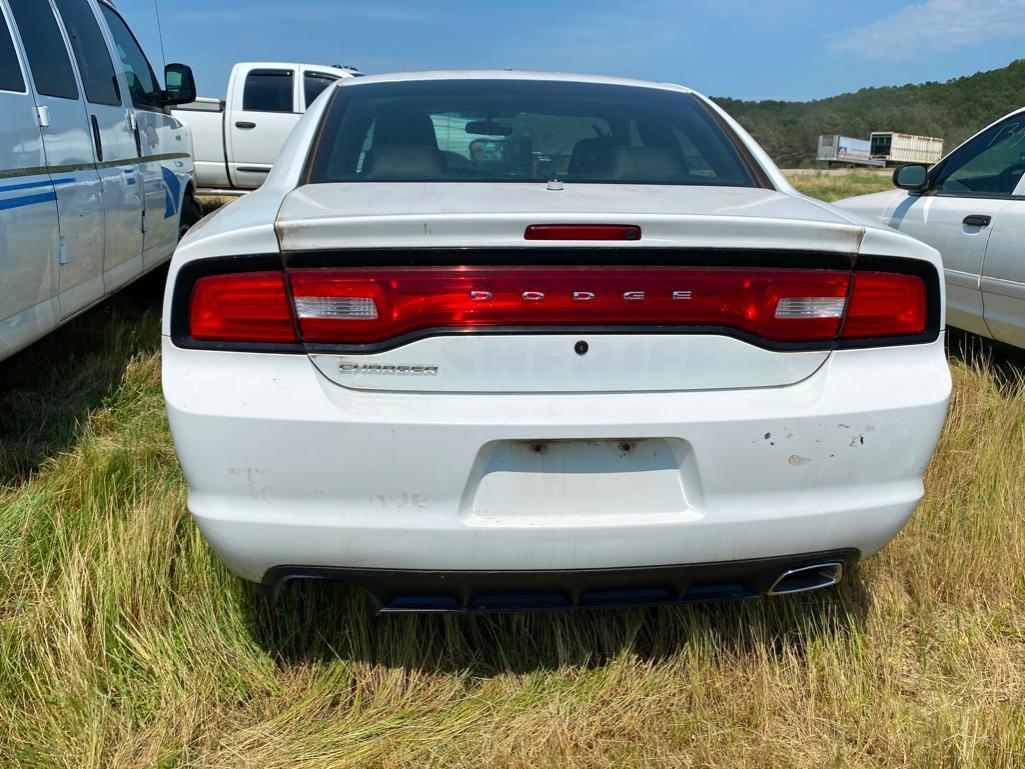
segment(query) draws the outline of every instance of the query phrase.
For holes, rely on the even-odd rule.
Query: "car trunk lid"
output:
[[[384,391],[537,393],[701,390],[786,386],[809,377],[826,361],[840,322],[834,310],[842,304],[863,230],[815,203],[771,190],[647,185],[561,185],[360,183],[304,186],[287,196],[276,225],[307,350],[318,369],[331,381],[349,388]],[[783,320],[775,316],[780,298],[833,303],[832,315],[801,317]],[[576,240],[542,229],[539,238],[528,237],[530,228],[589,225]],[[593,226],[627,228],[604,233]],[[819,325],[810,338],[801,331]]]
[[[524,240],[525,228],[532,224],[634,224],[643,230],[637,246],[715,249],[775,249],[856,254],[864,231],[835,212],[809,200],[767,189],[701,186],[590,184],[554,185],[499,183],[341,183],[302,186],[288,195],[282,205],[275,226],[283,252],[317,251],[360,248],[547,247],[550,243]]]

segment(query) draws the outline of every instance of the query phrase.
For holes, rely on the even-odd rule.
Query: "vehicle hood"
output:
[[[550,190],[546,184],[498,183],[341,183],[302,186],[285,196],[274,227],[283,251],[298,251],[364,247],[487,247],[532,246],[551,247],[551,243],[524,240],[524,228],[531,224],[633,224],[642,227],[641,241],[614,244],[621,247],[652,246],[788,249],[856,253],[864,235],[864,227],[827,205],[799,196],[767,189],[655,185],[567,184],[560,190]]]

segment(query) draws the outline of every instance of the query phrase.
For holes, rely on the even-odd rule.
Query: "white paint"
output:
[[[945,417],[950,381],[941,339],[931,345],[838,352],[809,379],[784,388],[669,393],[485,394],[378,393],[352,390],[330,383],[305,357],[181,350],[164,338],[164,393],[175,443],[190,489],[189,505],[206,537],[231,568],[248,579],[259,580],[267,569],[279,564],[422,569],[498,569],[587,568],[707,562],[856,547],[866,556],[883,546],[903,525],[922,495],[921,479]],[[523,491],[534,501],[526,518],[526,496],[504,498],[500,516],[482,516],[501,487],[493,485],[476,501],[487,446],[504,441],[606,440],[644,438],[683,442],[693,454],[679,461],[686,507],[646,509],[603,478],[599,493],[573,499],[567,493],[584,494],[577,478],[562,479],[554,466],[548,478],[535,476]],[[247,477],[226,471],[238,467],[261,468],[266,499],[255,505]],[[536,503],[539,488],[564,488],[554,510]],[[793,455],[812,460],[801,466],[791,465]],[[598,506],[600,515],[583,511],[589,501]]]
[[[225,100],[202,98],[193,103],[173,110],[172,114],[189,128],[193,136],[196,167],[196,184],[203,189],[253,190],[263,184],[287,138],[309,106],[305,102],[304,78],[307,74],[340,80],[355,77],[350,70],[309,64],[272,62],[242,62],[232,68]],[[263,112],[243,109],[246,79],[253,70],[289,71],[293,73],[292,108],[287,112]],[[240,128],[237,123],[252,124],[251,128]]]
[[[601,335],[584,357],[572,351],[581,334],[435,338],[358,360],[410,366],[440,365],[434,376],[400,377],[337,368],[351,357],[197,351],[177,348],[169,339],[169,301],[165,301],[163,379],[171,428],[191,493],[188,502],[204,535],[230,567],[247,579],[260,580],[268,569],[282,564],[399,569],[559,569],[655,566],[776,556],[852,547],[869,556],[901,529],[922,495],[922,477],[942,427],[951,385],[941,337],[931,344],[823,353],[772,353],[726,337]],[[192,230],[172,260],[167,299],[182,266],[199,259],[310,248],[511,246],[551,249],[566,245],[523,240],[524,226],[535,223],[636,223],[643,228],[643,241],[614,246],[748,248],[898,256],[940,266],[937,251],[893,231],[796,194],[747,135],[739,131],[777,190],[568,184],[555,196],[542,184],[367,184],[300,186],[301,171],[327,102],[321,98],[294,129],[265,185]],[[562,79],[686,90],[631,81],[533,73],[434,73],[349,80],[337,88],[415,77]],[[263,492],[256,504],[246,478],[228,468],[259,468]]]
[[[1010,197],[978,195],[967,191],[954,195],[914,195],[901,191],[855,197],[839,202],[838,206],[873,221],[879,221],[935,247],[942,255],[948,301],[946,318],[949,325],[1025,349],[1025,246],[1025,178],[1023,174]],[[962,222],[969,215],[991,216],[991,224],[986,227],[967,227]],[[1025,120],[1025,110],[1019,110],[991,124],[980,135],[1001,123]],[[947,157],[957,161],[970,139]],[[1021,159],[1006,170],[1020,169]],[[1025,153],[1024,138],[1020,143]]]
[[[193,169],[187,157],[174,161],[147,161],[147,156],[188,152],[187,134],[173,118],[162,112],[140,110],[138,119],[143,138],[143,157],[139,159],[132,127],[126,116],[135,112],[111,32],[96,0],[89,0],[117,75],[122,101],[118,106],[88,103],[76,68],[77,99],[57,98],[36,93],[19,32],[9,8],[0,0],[0,9],[12,33],[26,88],[21,93],[0,91],[0,140],[0,210],[0,359],[6,358],[170,257],[177,242],[180,206]],[[180,189],[173,216],[166,216],[165,164],[177,177]],[[95,117],[105,162],[125,161],[117,166],[98,168],[91,119]],[[152,226],[144,238],[140,224],[147,210]],[[48,168],[85,165],[75,169],[46,172]],[[43,4],[41,13],[52,13],[51,5]]]
[[[816,351],[779,354],[733,338],[716,335],[657,334],[591,335],[569,329],[561,335],[469,336],[440,336],[423,339],[383,352],[350,356],[321,354],[310,356],[320,371],[331,380],[346,387],[363,390],[430,392],[622,392],[733,389],[788,386],[809,377],[827,360],[828,352]],[[387,372],[373,373],[342,368],[345,363],[390,366],[437,366],[438,372],[430,376]],[[590,345],[586,355],[575,354],[573,347],[582,338]]]

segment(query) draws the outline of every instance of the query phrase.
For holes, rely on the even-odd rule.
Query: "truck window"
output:
[[[246,77],[243,96],[243,111],[290,113],[294,111],[293,92],[294,72],[289,70],[252,70]]]
[[[101,2],[100,7],[112,34],[134,107],[138,109],[162,110],[161,91],[159,84],[145,55],[127,25],[115,11]]]
[[[303,80],[304,84],[304,92],[305,104],[307,108],[311,105],[320,94],[330,85],[335,82],[338,78],[323,73],[313,72],[305,72]]]
[[[57,0],[57,5],[74,52],[87,99],[90,103],[118,106],[122,103],[115,72],[105,41],[93,12],[86,0]]]
[[[73,70],[63,36],[48,3],[41,3],[37,0],[11,0],[10,4],[25,50],[31,75],[37,91],[40,95],[71,99],[78,99],[78,91]]]
[[[0,91],[25,92],[25,87],[16,50],[5,17],[0,9]]]

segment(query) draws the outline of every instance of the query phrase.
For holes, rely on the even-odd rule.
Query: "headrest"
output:
[[[608,179],[611,174],[611,151],[613,147],[611,139],[602,137],[594,137],[578,140],[574,145],[566,174],[571,178],[585,178]]]
[[[407,145],[431,147],[436,149],[438,145],[434,124],[426,113],[409,110],[396,109],[381,113],[374,124],[373,147],[388,145]]]
[[[361,176],[369,180],[433,180],[442,179],[447,176],[447,164],[443,153],[435,148],[423,146],[395,145],[376,146],[376,142],[374,147],[369,150],[363,160]]]
[[[656,182],[668,182],[683,181],[686,176],[686,170],[681,154],[674,149],[662,147],[614,147],[611,154],[612,173],[610,178],[621,181]]]

